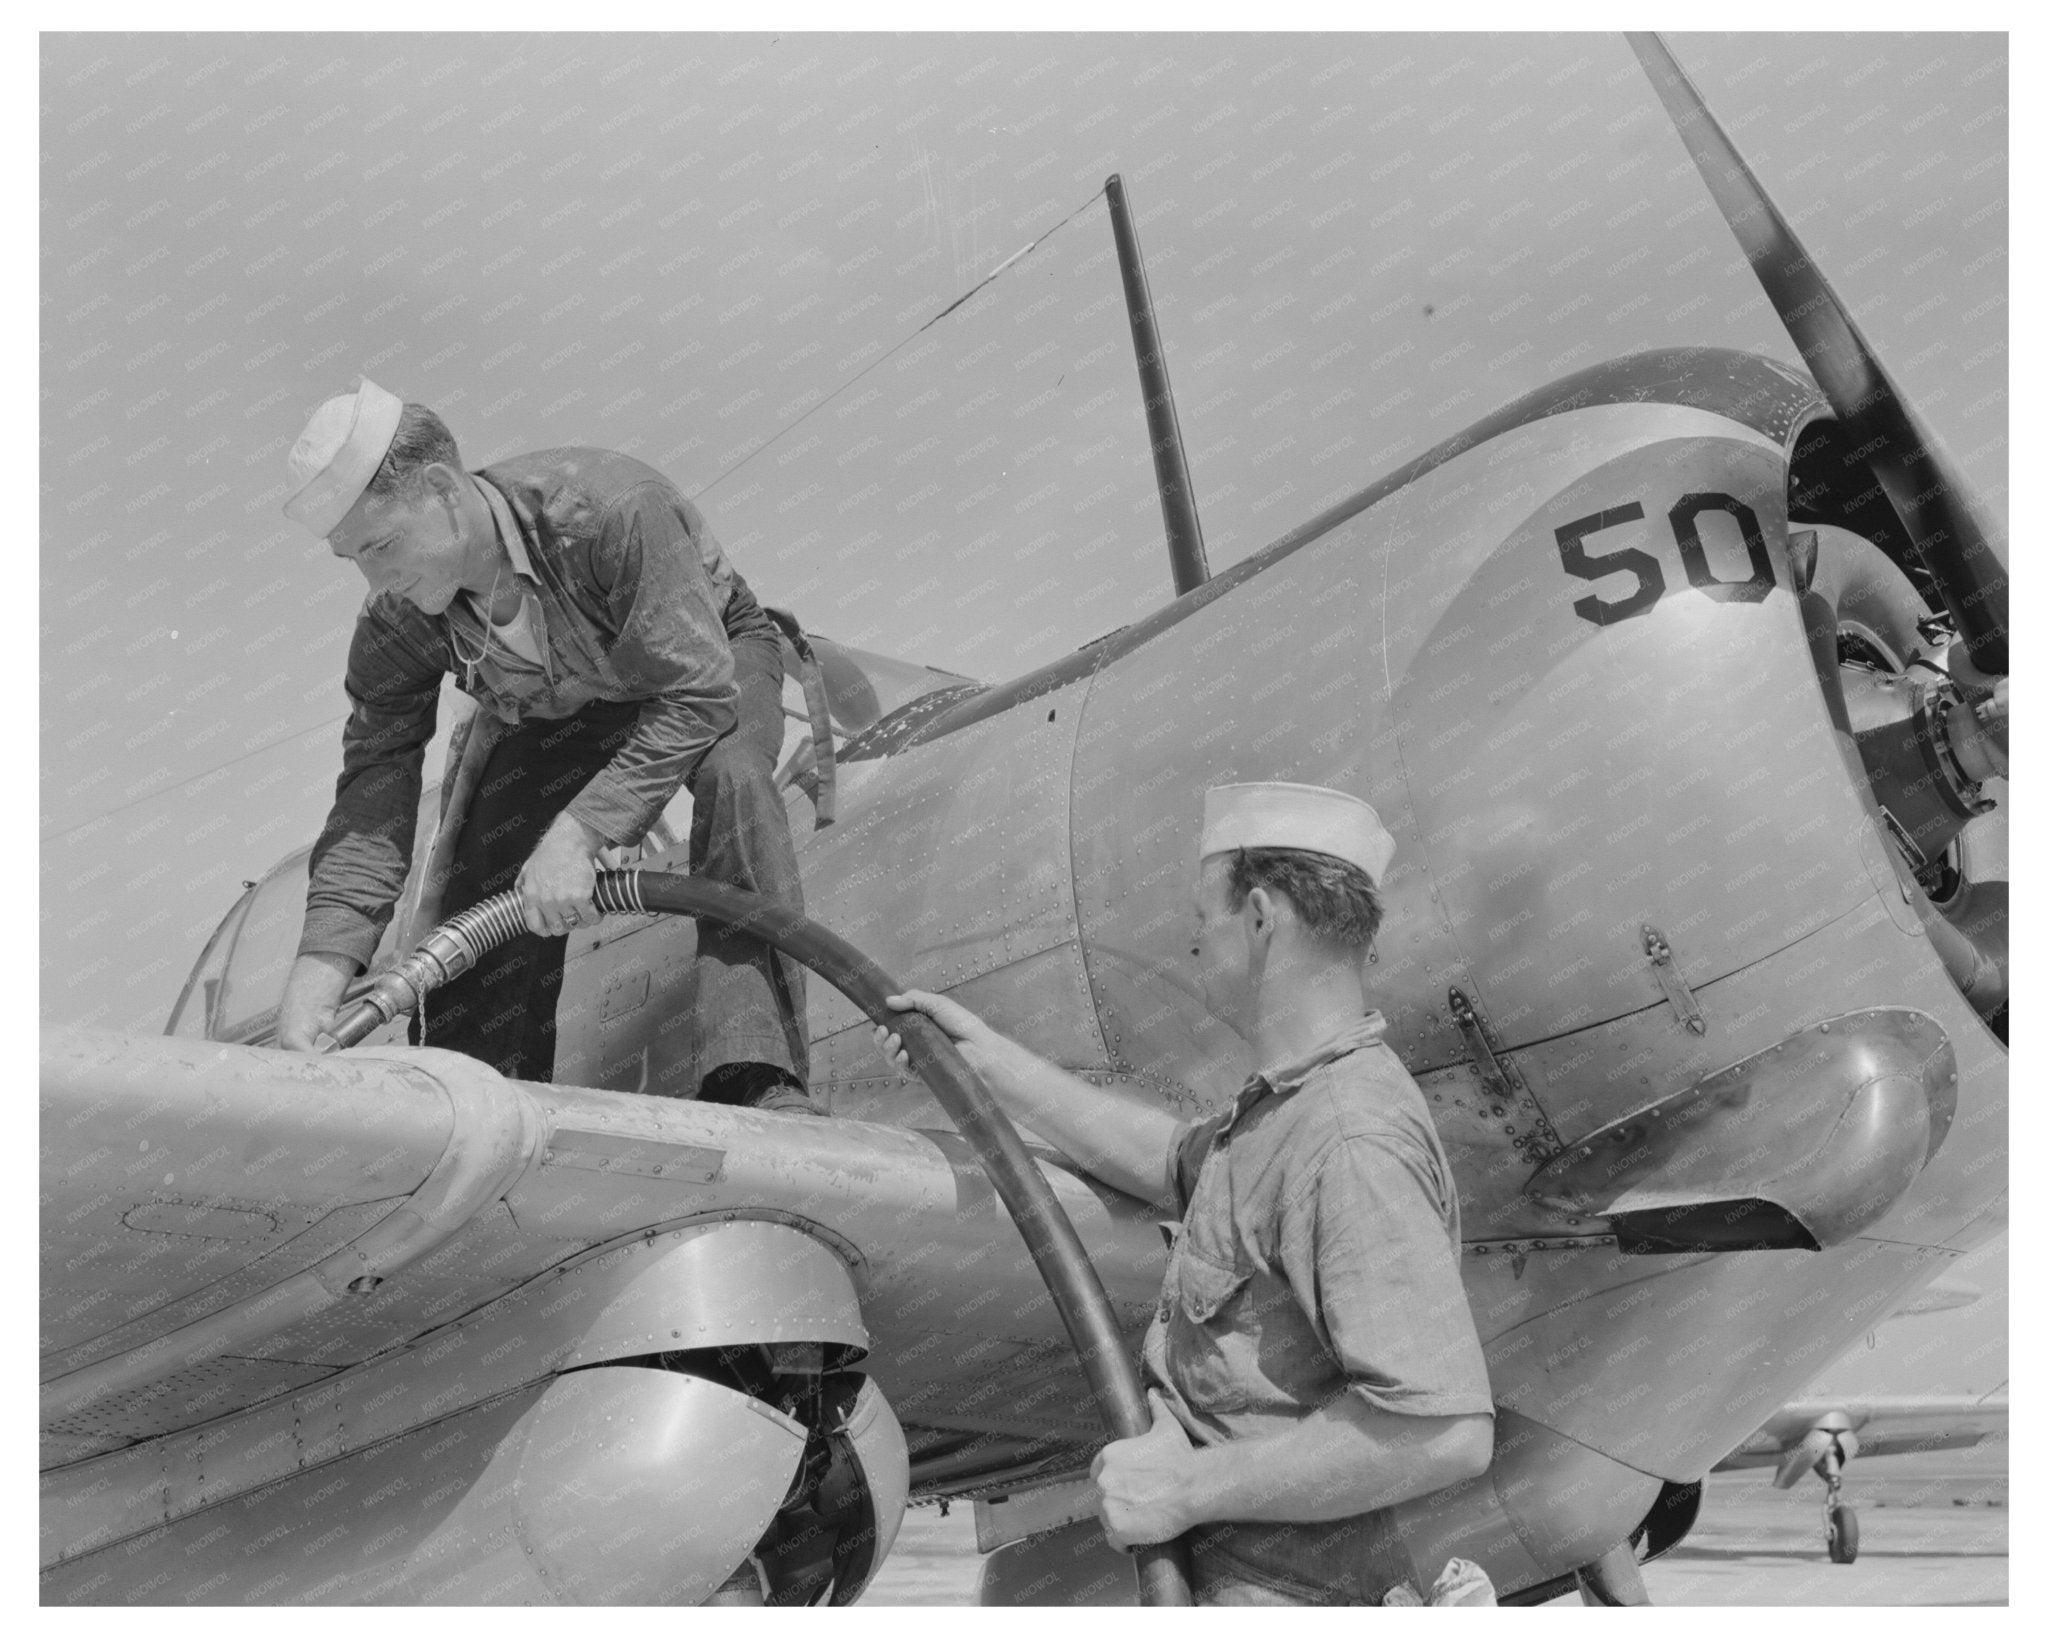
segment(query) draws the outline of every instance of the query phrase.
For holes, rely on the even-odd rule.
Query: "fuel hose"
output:
[[[1151,1413],[1121,1339],[1105,1289],[1073,1225],[1008,1119],[946,1034],[920,1012],[895,1012],[884,998],[903,989],[854,946],[819,924],[746,890],[675,873],[626,870],[598,873],[592,901],[602,913],[666,913],[716,921],[750,933],[831,983],[871,1019],[900,1035],[913,1067],[973,1148],[1026,1244],[1072,1341],[1104,1421],[1115,1439],[1137,1438],[1151,1429]],[[331,1031],[337,1049],[353,1046],[395,1018],[414,1010],[424,993],[472,968],[478,956],[525,931],[516,889],[483,901],[437,926],[400,964],[376,978]],[[1141,1603],[1152,1608],[1191,1605],[1185,1546],[1179,1540],[1138,1547],[1134,1553]]]

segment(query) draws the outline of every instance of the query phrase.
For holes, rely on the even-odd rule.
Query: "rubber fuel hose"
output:
[[[668,913],[712,920],[747,931],[830,982],[870,1018],[900,1035],[914,1068],[972,1146],[1021,1235],[1057,1308],[1109,1430],[1115,1439],[1139,1438],[1153,1423],[1135,1370],[1122,1345],[1109,1298],[1078,1234],[1011,1123],[946,1034],[921,1013],[893,1011],[884,998],[903,989],[854,946],[814,921],[740,888],[674,873],[629,870],[598,873],[593,902],[604,913]],[[515,889],[481,902],[432,930],[403,962],[377,979],[332,1031],[337,1047],[351,1046],[416,1005],[423,993],[471,968],[478,956],[525,930]],[[1176,1540],[1134,1550],[1141,1604],[1174,1608],[1192,1604],[1184,1542]]]

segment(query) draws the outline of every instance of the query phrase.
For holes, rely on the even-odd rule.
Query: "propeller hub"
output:
[[[1885,820],[1911,867],[1917,874],[1939,859],[1972,820],[1996,806],[1982,791],[1984,779],[2003,776],[2004,759],[1982,721],[1949,680],[1930,670],[1927,681],[1912,672],[1898,674],[1851,662],[1841,668],[1843,695],[1861,759]]]

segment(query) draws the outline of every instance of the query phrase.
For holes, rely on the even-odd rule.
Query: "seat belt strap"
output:
[[[803,691],[811,731],[814,819],[814,831],[833,824],[836,814],[836,763],[829,706],[820,664],[795,615],[787,610],[763,607],[782,633],[785,669],[797,678]]]

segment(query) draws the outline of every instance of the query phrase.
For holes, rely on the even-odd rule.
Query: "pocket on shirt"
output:
[[[1252,1341],[1238,1328],[1235,1307],[1251,1276],[1215,1264],[1182,1247],[1170,1277],[1170,1310],[1166,1322],[1166,1362],[1169,1374],[1192,1410],[1212,1414],[1241,1410],[1250,1403],[1246,1373]]]

